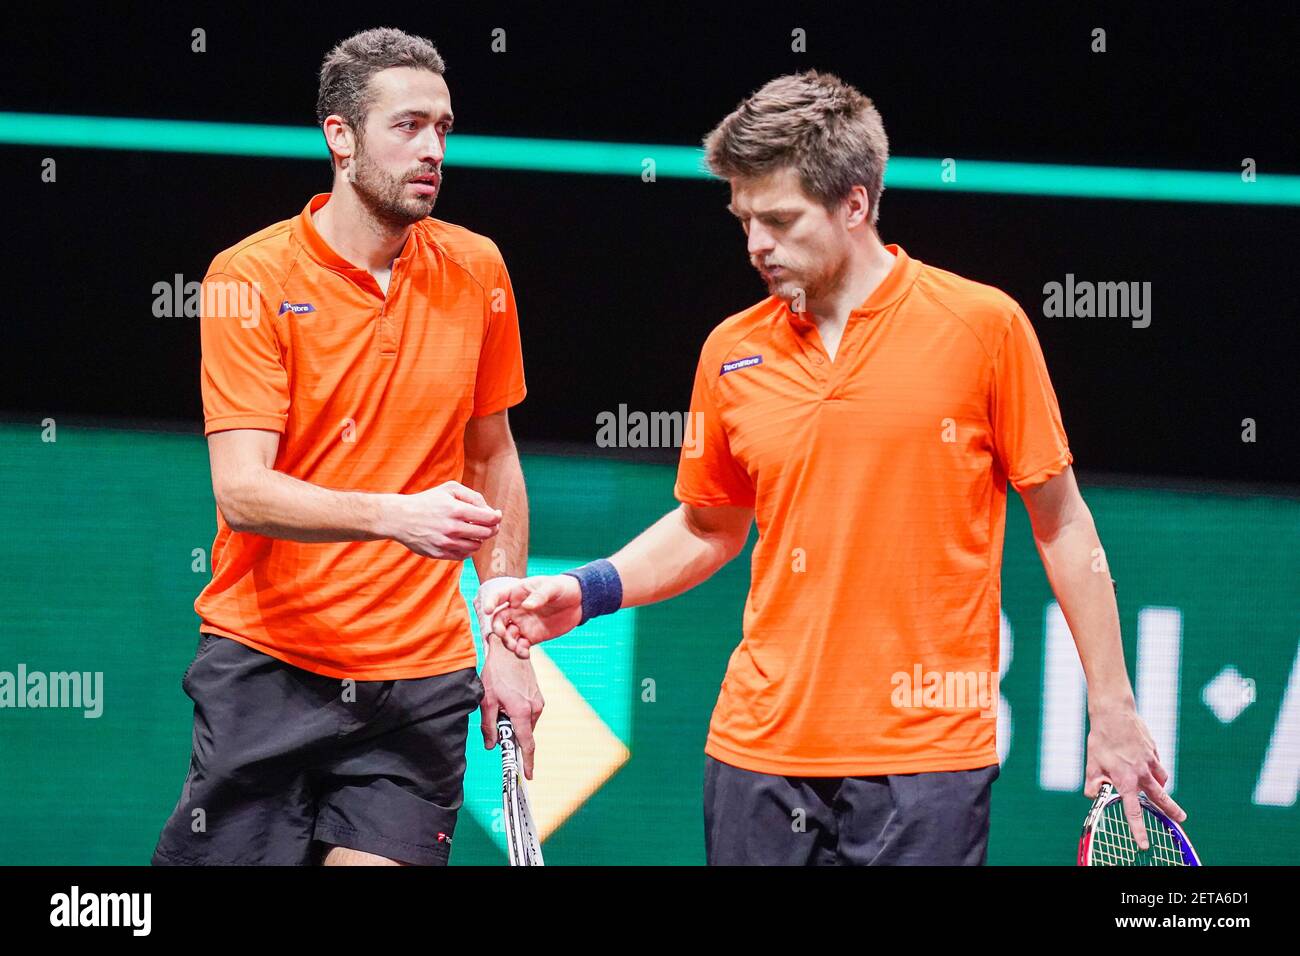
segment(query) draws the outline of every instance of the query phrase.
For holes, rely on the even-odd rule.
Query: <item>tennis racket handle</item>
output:
[[[507,715],[503,711],[497,718],[498,743],[500,748],[504,772],[509,773],[515,772],[519,768],[518,753],[516,745],[513,724]]]

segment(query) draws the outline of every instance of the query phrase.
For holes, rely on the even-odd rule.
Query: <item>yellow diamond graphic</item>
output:
[[[541,647],[531,650],[534,670],[545,701],[545,709],[536,729],[536,759],[533,779],[527,782],[529,799],[540,839],[544,840],[557,828],[628,760],[630,751],[607,726]]]

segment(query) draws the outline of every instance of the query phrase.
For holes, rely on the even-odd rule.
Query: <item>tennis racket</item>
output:
[[[1078,866],[1201,866],[1201,862],[1184,830],[1154,805],[1144,793],[1138,792],[1150,849],[1142,851],[1131,833],[1120,794],[1110,783],[1105,782],[1085,819],[1078,849]]]
[[[528,803],[524,777],[514,737],[513,725],[506,713],[500,713],[497,720],[498,736],[502,760],[502,786],[503,818],[505,823],[509,864],[513,866],[544,866],[536,829]]]

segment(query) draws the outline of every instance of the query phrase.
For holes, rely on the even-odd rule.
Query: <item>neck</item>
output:
[[[852,310],[860,306],[888,276],[897,257],[888,251],[880,241],[874,230],[868,230],[864,238],[854,244],[842,281],[827,294],[807,303],[809,318],[816,324],[842,324]]]
[[[329,201],[311,215],[317,230],[329,246],[350,262],[369,271],[386,270],[404,247],[412,225],[398,226],[378,220],[361,200],[351,185],[340,177],[336,181]]]

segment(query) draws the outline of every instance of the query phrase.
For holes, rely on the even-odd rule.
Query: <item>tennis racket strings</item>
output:
[[[1139,794],[1143,820],[1147,833],[1149,850],[1141,850],[1131,832],[1120,795],[1110,783],[1104,783],[1085,820],[1079,845],[1078,864],[1082,866],[1200,866],[1200,860],[1184,830],[1151,803],[1144,793]]]

